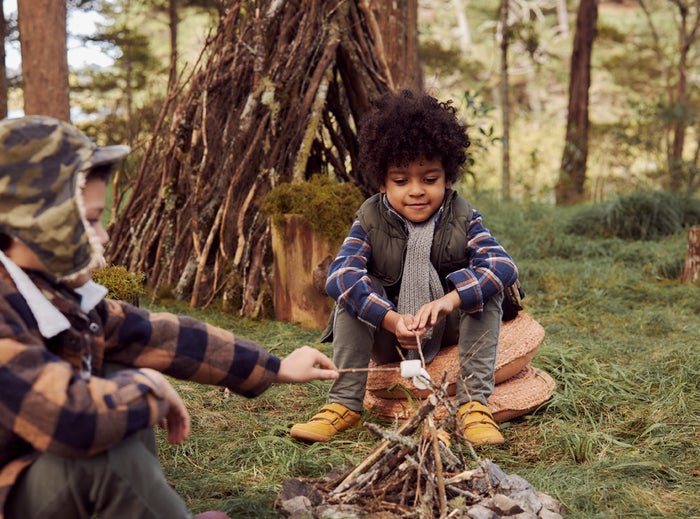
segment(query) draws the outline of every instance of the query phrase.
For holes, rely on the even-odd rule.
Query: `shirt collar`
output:
[[[37,323],[40,333],[44,338],[49,339],[70,328],[70,322],[46,297],[25,272],[0,250],[0,261],[8,272],[19,292],[25,300]],[[81,298],[81,310],[86,313],[92,310],[107,295],[107,288],[89,280],[86,284],[74,290]]]

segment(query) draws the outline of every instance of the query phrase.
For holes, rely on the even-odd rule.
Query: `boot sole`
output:
[[[303,431],[297,430],[293,427],[290,432],[290,436],[295,439],[300,440],[312,442],[328,442],[330,439],[330,437],[317,434],[307,431]]]
[[[474,447],[487,446],[493,446],[502,445],[506,442],[504,438],[499,438],[497,439],[488,439],[477,442],[470,441]]]

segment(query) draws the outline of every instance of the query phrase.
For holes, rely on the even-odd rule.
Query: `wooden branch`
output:
[[[358,119],[370,106],[370,100],[388,90],[386,57],[378,58],[374,50],[383,49],[370,28],[374,16],[369,6],[361,13],[355,0],[308,0],[302,4],[277,0],[259,0],[251,10],[246,0],[230,0],[215,32],[209,35],[196,66],[167,96],[134,178],[116,199],[122,209],[110,231],[114,239],[108,251],[108,261],[145,273],[151,290],[173,283],[180,296],[196,306],[210,303],[230,280],[241,280],[243,315],[261,310],[261,295],[270,291],[269,257],[257,258],[270,244],[258,245],[258,240],[270,240],[259,206],[270,189],[295,171],[299,180],[309,173],[309,157],[367,191],[370,185],[355,166],[357,158],[356,128]]]
[[[432,440],[433,454],[436,467],[436,473],[439,496],[440,518],[444,519],[447,513],[447,503],[445,491],[445,485],[443,477],[443,470],[438,437],[432,416],[429,415],[427,418],[431,440]]]
[[[350,373],[371,372],[393,372],[400,371],[400,367],[385,367],[387,368],[379,367],[371,367],[366,368],[343,368],[336,370],[340,373]]]
[[[352,470],[330,495],[342,492],[346,486],[354,479],[361,474],[378,459],[389,447],[393,443],[385,440],[361,463]],[[409,435],[413,433],[423,420],[435,407],[435,398],[431,395],[416,412],[412,417],[408,420],[397,430],[397,434]]]

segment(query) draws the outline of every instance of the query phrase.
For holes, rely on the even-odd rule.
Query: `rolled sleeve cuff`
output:
[[[358,318],[375,329],[379,329],[387,313],[391,310],[396,310],[392,303],[376,294],[371,294],[358,314]]]
[[[460,306],[463,311],[471,314],[483,311],[483,295],[480,284],[476,278],[463,270],[450,273],[446,278],[447,283],[449,288],[456,289],[460,299]]]

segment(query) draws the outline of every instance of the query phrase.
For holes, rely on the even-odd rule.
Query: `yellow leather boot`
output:
[[[464,403],[460,408],[457,417],[466,439],[471,442],[473,446],[490,445],[499,445],[504,444],[505,440],[500,431],[498,426],[494,420],[490,409],[485,405],[477,401]]]
[[[322,407],[322,409],[306,423],[297,424],[293,426],[290,433],[292,437],[301,440],[312,442],[327,442],[336,434],[355,426],[360,422],[361,415],[338,403],[331,403]]]

